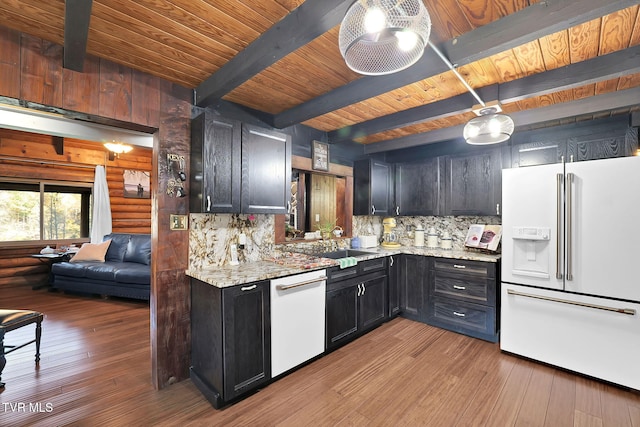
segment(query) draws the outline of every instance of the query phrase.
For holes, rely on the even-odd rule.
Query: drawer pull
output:
[[[464,313],[460,313],[460,312],[455,311],[452,313],[456,316],[461,317],[465,317],[465,314]]]
[[[457,290],[466,290],[466,287],[465,286],[453,285],[453,288]]]
[[[453,267],[459,269],[464,269],[467,267],[464,265],[454,264]]]
[[[247,291],[255,289],[258,286],[256,285],[250,285],[252,286],[242,287],[241,286],[241,291]]]

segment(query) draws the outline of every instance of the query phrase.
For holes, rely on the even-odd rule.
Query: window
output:
[[[0,182],[0,242],[19,241],[61,240],[83,238],[89,237],[91,190],[90,184],[76,183],[25,181],[5,182]]]

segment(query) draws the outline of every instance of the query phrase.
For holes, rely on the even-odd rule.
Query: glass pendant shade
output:
[[[493,114],[487,114],[471,119],[465,126],[463,132],[464,139],[468,144],[475,145],[486,145],[499,143],[508,140],[514,131],[514,121],[508,116],[503,114],[495,113]]]
[[[366,75],[384,75],[403,70],[412,65],[420,59],[428,42],[431,28],[431,20],[428,12],[421,0],[357,0],[348,10],[341,24],[339,34],[339,45],[340,51],[348,67],[354,71]]]
[[[104,146],[110,151],[117,154],[127,153],[133,149],[134,148],[130,145],[125,144],[118,142],[119,143],[113,142],[109,143],[105,143]]]

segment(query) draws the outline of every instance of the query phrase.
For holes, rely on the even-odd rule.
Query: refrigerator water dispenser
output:
[[[517,275],[546,279],[550,278],[550,228],[546,227],[519,227],[513,227],[513,259],[512,274]]]

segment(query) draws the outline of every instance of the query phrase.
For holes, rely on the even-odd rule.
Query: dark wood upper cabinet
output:
[[[282,133],[249,125],[244,125],[237,121],[219,117],[207,111],[193,120],[191,126],[190,210],[194,213],[255,213],[274,214],[287,213],[290,200],[291,160],[291,136]]]
[[[395,207],[393,201],[393,165],[378,160],[370,159],[365,159],[354,162],[354,215],[373,215],[390,216],[395,214]]]
[[[476,154],[470,154],[451,156],[446,157],[445,208],[444,215],[499,215],[501,198],[502,156],[500,147],[486,150]]]
[[[403,216],[436,215],[439,213],[439,207],[440,181],[439,177],[441,158],[437,157],[424,160],[420,162],[406,163],[397,163],[395,166],[395,196],[396,214]]]
[[[190,212],[217,213],[240,213],[241,165],[241,126],[240,122],[216,116],[209,112],[205,112],[192,121],[191,127],[190,192]]]
[[[290,202],[291,162],[291,136],[283,133],[250,125],[242,124],[242,156],[241,211],[245,213],[255,213],[278,214],[287,213]]]

